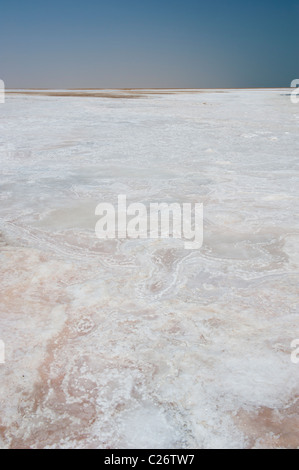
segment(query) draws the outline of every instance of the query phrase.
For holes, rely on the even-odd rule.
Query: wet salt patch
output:
[[[214,163],[221,165],[231,165],[231,162],[229,161],[217,161]]]
[[[272,194],[274,195],[269,195],[262,198],[262,200],[267,201],[273,201],[286,200],[293,199],[294,196],[286,194]]]

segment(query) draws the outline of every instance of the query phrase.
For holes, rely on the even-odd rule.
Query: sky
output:
[[[288,87],[293,79],[299,78],[299,0],[106,0],[44,0],[0,0],[0,79],[4,80],[6,88],[165,88],[224,88],[247,87]]]

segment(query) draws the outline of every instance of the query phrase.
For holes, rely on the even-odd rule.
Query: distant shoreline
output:
[[[145,91],[146,90],[173,90],[178,91],[193,90],[197,91],[208,90],[272,90],[287,89],[291,87],[240,87],[232,88],[222,87],[214,88],[216,87],[198,88],[186,88],[164,87],[145,87],[139,88],[141,87],[131,88],[105,87],[93,88],[41,88],[37,87],[31,88],[8,88],[8,90],[37,90],[44,91],[42,90],[49,91],[65,90],[76,91],[74,90],[83,91],[108,90],[130,91],[137,90]]]
[[[6,94],[15,95],[42,96],[54,97],[99,98],[124,99],[137,99],[152,95],[171,95],[189,93],[195,94],[208,93],[226,93],[230,91],[249,90],[247,91],[272,90],[287,90],[290,88],[225,88],[221,89],[217,88],[208,88],[206,89],[202,88],[194,89],[188,88],[184,89],[168,88],[110,88],[112,89],[104,88],[94,89],[90,88],[66,89],[40,89],[10,89],[6,90]]]

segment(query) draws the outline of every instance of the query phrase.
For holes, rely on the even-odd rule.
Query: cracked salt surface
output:
[[[6,104],[0,107],[0,153],[1,163],[0,202],[1,257],[0,336],[6,347],[6,363],[0,365],[0,440],[2,448],[129,448],[298,447],[298,399],[299,367],[290,361],[290,342],[298,336],[299,222],[296,211],[299,196],[298,161],[299,154],[297,109],[280,90],[231,90],[224,93],[213,92],[145,95],[135,100],[108,98],[7,95]],[[204,243],[202,249],[189,252],[171,240],[98,240],[94,233],[96,204],[105,201],[116,204],[118,194],[126,194],[129,202],[204,202]]]

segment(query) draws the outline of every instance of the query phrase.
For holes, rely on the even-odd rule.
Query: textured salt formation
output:
[[[0,337],[6,344],[6,363],[0,365],[0,440],[2,448],[187,447],[295,447],[299,446],[298,425],[298,395],[299,367],[290,361],[290,342],[299,336],[298,323],[299,222],[296,211],[298,203],[298,140],[299,110],[281,90],[242,91],[220,93],[187,93],[160,95],[149,94],[134,100],[98,98],[8,95],[5,105],[0,107],[0,152],[1,160],[0,201],[1,258]],[[98,240],[94,235],[96,205],[103,201],[117,203],[117,194],[126,194],[129,202],[204,202],[204,245],[200,251],[186,251],[176,240]]]

